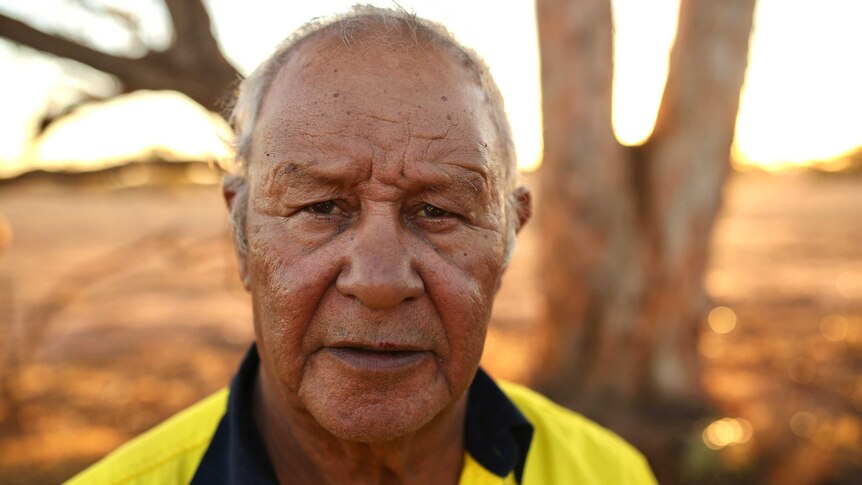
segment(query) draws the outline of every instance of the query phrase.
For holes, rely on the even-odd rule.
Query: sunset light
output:
[[[818,2],[761,0],[756,11],[748,71],[742,93],[733,153],[736,166],[775,170],[836,158],[862,145],[862,64],[856,61],[862,41],[862,32],[856,24],[862,16],[862,3],[837,0]],[[0,119],[0,127],[12,141],[2,148],[0,177],[13,175],[29,168],[86,170],[149,153],[169,159],[222,159],[230,156],[213,126],[222,131],[225,124],[171,93],[139,93],[127,98],[81,109],[34,141],[34,113],[68,91],[67,68],[58,69],[4,44],[0,46],[0,62],[17,66],[18,74],[11,89],[1,94],[7,114]],[[521,170],[530,171],[538,167],[542,151],[539,62],[533,2],[517,2],[504,9],[494,8],[494,21],[479,21],[491,7],[491,2],[431,2],[402,2],[404,7],[446,24],[460,40],[485,57],[504,95],[515,138]],[[629,146],[643,143],[651,134],[667,74],[669,51],[674,40],[679,0],[638,1],[613,0],[613,12],[616,25],[613,124],[619,141]],[[310,4],[258,5],[254,8],[234,2],[211,2],[212,17],[225,54],[246,74],[266,56],[284,35],[307,19],[347,9],[353,0],[332,0]],[[106,49],[115,49],[123,42],[108,24],[96,24],[90,37],[107,41]],[[246,36],[246,25],[255,22],[256,36]],[[158,44],[164,33],[155,31],[152,42]],[[157,17],[159,12],[151,10],[148,15]],[[19,4],[15,10],[28,11]]]
[[[141,91],[115,98],[107,102],[84,106],[55,123],[51,124],[38,142],[31,146],[30,160],[38,160],[41,168],[48,170],[92,169],[134,161],[153,159],[222,161],[232,156],[229,146],[230,129],[223,119],[194,103],[187,97],[175,92],[151,92]],[[0,166],[0,174],[22,168],[11,165]],[[129,120],[125,126],[117,120]]]
[[[83,470],[82,483],[111,481],[102,471],[145,482],[210,483],[199,471],[253,451],[256,471],[313,483],[412,477],[423,483],[522,476],[527,483],[771,483],[809,485],[862,481],[862,149],[862,0],[318,0],[307,2],[204,0],[0,0],[0,362],[0,483],[61,484]],[[502,93],[522,177],[501,173],[487,106],[475,81],[458,74],[462,61],[423,50],[448,44],[409,15],[445,25],[457,42],[482,57]],[[252,153],[237,165],[230,110],[241,82],[295,32],[334,37],[306,39],[268,93],[251,79],[243,88],[264,115],[251,126]],[[524,460],[531,433],[561,475],[545,478],[544,457]],[[251,432],[235,442],[224,424]],[[518,455],[492,461],[497,445]],[[475,434],[499,438],[476,445]]]

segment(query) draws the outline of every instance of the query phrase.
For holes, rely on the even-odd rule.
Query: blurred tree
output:
[[[106,53],[61,36],[43,32],[25,23],[0,14],[0,36],[12,41],[47,53],[77,61],[118,78],[124,92],[142,89],[161,90],[175,90],[183,93],[210,110],[219,111],[231,87],[240,77],[233,65],[224,57],[212,32],[209,14],[200,0],[164,0],[173,28],[172,43],[163,51],[148,50],[140,57],[124,57]],[[138,23],[134,14],[114,9],[104,8],[99,13],[114,18],[135,36]],[[80,2],[83,8],[95,10],[93,6]]]
[[[697,339],[707,302],[702,285],[711,230],[720,204],[722,186],[727,174],[740,93],[746,67],[755,0],[681,0],[678,33],[671,54],[668,79],[652,136],[643,146],[625,147],[616,142],[611,123],[613,32],[610,0],[538,0],[537,11],[541,51],[545,152],[539,176],[539,217],[550,353],[535,379],[538,385],[553,398],[612,426],[647,451],[665,447],[668,434],[667,426],[688,426],[706,410],[700,379]]]
[[[73,0],[83,9],[111,18],[128,30],[137,47],[145,49],[143,55],[136,57],[123,57],[98,50],[60,35],[45,33],[21,21],[0,14],[0,37],[43,52],[79,62],[118,78],[123,93],[142,89],[159,90],[174,90],[185,94],[208,109],[219,112],[232,87],[240,77],[238,72],[223,55],[213,34],[209,15],[201,0],[164,0],[174,33],[170,44],[165,50],[149,50],[139,38],[139,22],[135,14],[109,7],[98,7],[83,0]],[[20,433],[22,429],[18,420],[20,404],[20,372],[24,367],[24,358],[35,353],[48,329],[52,316],[64,307],[76,292],[91,282],[99,280],[100,271],[110,270],[114,266],[105,262],[86,266],[86,271],[70,276],[70,281],[63,281],[54,292],[48,295],[42,305],[24,317],[27,327],[27,333],[12,341],[12,328],[0,328],[0,347],[15,349],[0,356],[0,430],[8,435]],[[12,292],[8,282],[0,281],[0,300]],[[128,248],[119,248],[117,255],[128,255]],[[142,248],[137,244],[133,254],[140,256]],[[11,323],[13,319],[9,318],[2,321]],[[43,124],[51,123],[49,118]]]

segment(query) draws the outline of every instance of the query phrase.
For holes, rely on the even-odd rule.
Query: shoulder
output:
[[[522,386],[500,381],[499,386],[534,426],[534,433],[527,459],[524,483],[560,483],[565,482],[631,484],[655,484],[655,479],[643,455],[617,435],[581,415],[560,406],[534,391]]]
[[[210,442],[218,424],[226,410],[228,390],[223,389],[184,410],[147,432],[122,446],[101,460],[68,481],[66,485],[152,483],[165,484],[189,482]]]

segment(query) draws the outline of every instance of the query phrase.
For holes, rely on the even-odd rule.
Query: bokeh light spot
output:
[[[790,427],[792,432],[796,435],[803,438],[811,438],[816,433],[818,421],[817,417],[812,413],[805,411],[800,411],[793,415],[790,420]]]
[[[847,337],[849,325],[849,321],[845,316],[839,315],[830,315],[823,318],[820,323],[820,330],[821,334],[827,341],[838,342],[843,340]]]
[[[704,430],[702,435],[705,445],[711,449],[717,450],[733,444],[739,444],[748,442],[752,438],[753,432],[752,426],[748,420],[741,418],[723,418],[709,424]]]
[[[720,334],[725,334],[735,330],[737,323],[737,317],[734,311],[728,307],[724,306],[719,306],[710,311],[708,318],[708,324],[713,331]]]

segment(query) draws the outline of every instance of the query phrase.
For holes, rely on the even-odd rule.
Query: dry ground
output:
[[[60,184],[37,178],[0,186],[0,248],[0,301],[0,483],[56,483],[167,416],[226,384],[251,339],[249,300],[237,281],[226,220],[217,188],[210,186],[141,187],[116,190],[101,186]],[[723,335],[705,328],[701,348],[706,364],[704,380],[719,416],[747,419],[753,430],[750,440],[712,453],[699,439],[692,445],[732,469],[747,470],[774,483],[852,483],[862,471],[862,235],[862,177],[811,174],[773,175],[737,174],[726,191],[727,206],[717,226],[707,288],[717,304],[731,307],[739,318],[735,330]],[[523,382],[540,354],[536,321],[540,311],[534,233],[527,229],[498,300],[484,364],[495,375]]]

